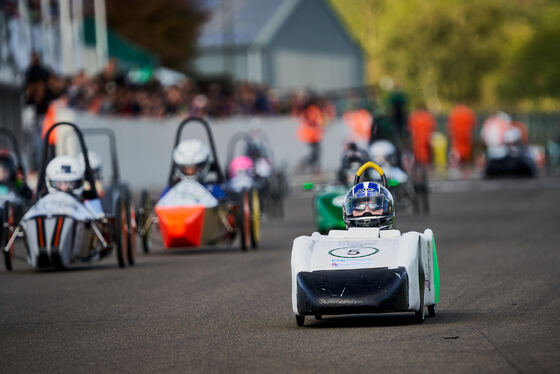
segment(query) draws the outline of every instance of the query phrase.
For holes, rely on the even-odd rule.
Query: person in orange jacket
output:
[[[366,109],[357,109],[355,110],[349,110],[345,111],[342,118],[348,129],[349,137],[349,141],[358,144],[363,148],[367,147],[371,132],[371,128],[373,121],[373,115]]]
[[[421,165],[425,165],[429,164],[431,159],[430,144],[431,137],[436,127],[435,117],[422,106],[410,115],[408,122],[408,129],[411,136],[412,148],[417,163]]]
[[[451,111],[448,118],[447,131],[449,137],[451,141],[451,149],[457,152],[460,158],[460,162],[470,162],[472,159],[472,153],[473,131],[476,124],[476,118],[472,110],[467,105],[456,105]]]
[[[307,167],[311,169],[311,171],[317,173],[320,169],[320,143],[323,137],[323,129],[326,123],[326,120],[323,112],[317,103],[315,99],[310,99],[301,114],[297,134],[298,139],[310,146],[310,153],[301,160],[298,167],[299,171],[303,171]]]

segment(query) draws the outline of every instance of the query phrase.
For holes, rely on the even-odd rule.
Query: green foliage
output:
[[[512,50],[505,62],[502,73],[497,87],[500,97],[508,100],[540,98],[545,97],[560,98],[560,4],[542,9],[530,37],[525,41]]]
[[[459,101],[481,106],[488,105],[514,104],[524,100],[539,100],[545,98],[560,98],[560,70],[557,66],[560,58],[560,5],[554,0],[348,0],[331,0],[332,5],[338,10],[363,46],[371,61],[368,66],[376,70],[368,74],[375,84],[381,76],[388,75],[401,84],[410,92],[413,102],[426,101],[433,107],[451,105]]]

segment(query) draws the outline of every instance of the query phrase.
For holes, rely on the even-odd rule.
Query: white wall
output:
[[[88,114],[76,113],[76,124],[82,128],[109,127],[116,133],[118,153],[122,180],[129,182],[133,189],[137,191],[143,188],[158,189],[163,188],[168,178],[175,132],[182,118],[159,120],[141,119],[127,119],[95,116]],[[214,134],[220,163],[223,168],[227,155],[227,144],[232,135],[238,132],[258,128],[267,134],[271,142],[277,160],[286,162],[290,169],[308,152],[308,147],[296,139],[297,120],[289,117],[272,117],[259,119],[248,117],[236,117],[231,119],[210,121]],[[323,151],[321,163],[325,172],[331,172],[338,168],[345,138],[345,127],[338,119],[328,125],[322,147]],[[109,167],[108,146],[99,138],[86,139],[89,148],[101,154],[104,160],[105,169]],[[191,125],[184,130],[184,136],[191,136],[204,139],[201,126]]]

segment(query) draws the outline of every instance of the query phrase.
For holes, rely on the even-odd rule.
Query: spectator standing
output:
[[[430,163],[431,159],[430,148],[430,141],[433,133],[436,127],[436,122],[434,117],[430,112],[426,110],[424,105],[420,105],[418,110],[414,111],[409,118],[408,127],[411,137],[412,149],[416,159],[416,163],[424,166]]]
[[[405,127],[407,120],[407,106],[408,100],[407,96],[404,91],[401,90],[397,83],[395,89],[391,94],[389,98],[390,103],[391,115],[393,121],[397,128],[400,137],[403,138],[404,134]]]
[[[467,105],[456,105],[451,111],[448,118],[447,131],[449,137],[451,141],[451,150],[459,155],[460,161],[461,163],[470,162],[472,159],[472,155],[473,131],[476,124],[476,118],[472,110]]]
[[[300,122],[297,131],[297,135],[298,139],[309,146],[310,153],[299,162],[298,171],[302,172],[309,168],[312,173],[320,173],[320,146],[323,136],[323,129],[326,123],[324,115],[315,98],[311,98],[300,115]]]
[[[42,64],[38,53],[34,51],[31,54],[31,62],[25,73],[24,90],[25,88],[26,103],[32,110],[32,117],[31,124],[27,131],[28,142],[33,145],[29,168],[32,171],[39,169],[41,144],[41,124],[46,113],[50,102],[52,98],[49,92],[48,83],[51,74]]]
[[[347,110],[343,115],[343,120],[348,129],[349,135],[349,141],[358,144],[363,149],[367,148],[370,137],[373,118],[370,112],[366,109],[359,109],[355,110]]]

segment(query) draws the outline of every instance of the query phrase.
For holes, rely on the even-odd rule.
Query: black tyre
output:
[[[249,191],[245,190],[241,192],[239,202],[239,223],[238,227],[240,232],[240,248],[243,250],[247,250],[251,245],[251,211],[250,202]]]
[[[152,209],[151,201],[147,190],[142,190],[140,198],[140,205],[136,214],[138,221],[138,226],[143,230],[145,227],[146,222],[148,218],[151,213]],[[142,234],[140,235],[142,240],[142,246],[144,253],[149,253],[151,250],[151,242],[150,238],[151,226]]]
[[[322,315],[316,315],[314,316],[316,320],[322,320]]]
[[[424,272],[421,266],[420,265],[420,260],[419,263],[418,269],[419,277],[419,281],[418,279],[419,284],[420,304],[420,308],[416,313],[415,311],[415,316],[417,323],[423,323],[425,319],[424,293],[425,287],[425,279]]]
[[[7,271],[11,271],[13,268],[13,261],[14,245],[13,243],[8,252],[5,252],[4,249],[10,238],[14,225],[14,214],[13,207],[10,202],[5,202],[3,211],[3,215],[1,218],[1,223],[0,228],[1,232],[0,239],[1,249],[3,253],[4,259],[5,267]]]
[[[436,304],[434,304],[429,306],[428,307],[428,313],[430,317],[435,317],[436,315]]]
[[[296,320],[297,326],[302,327],[304,326],[305,318],[305,316],[303,315],[296,315]]]
[[[124,205],[125,207],[126,224],[127,232],[126,237],[127,246],[126,248],[128,265],[135,265],[136,237],[136,229],[135,214],[133,208],[133,204],[131,201],[130,195],[127,190],[125,196],[124,194],[126,200]]]
[[[258,248],[260,241],[260,218],[261,214],[259,193],[258,189],[255,188],[251,190],[250,195],[251,220],[251,248],[256,249]]]
[[[116,202],[114,211],[113,234],[114,250],[116,251],[118,266],[123,269],[126,265],[127,239],[126,214],[125,206],[124,202],[120,196]]]

